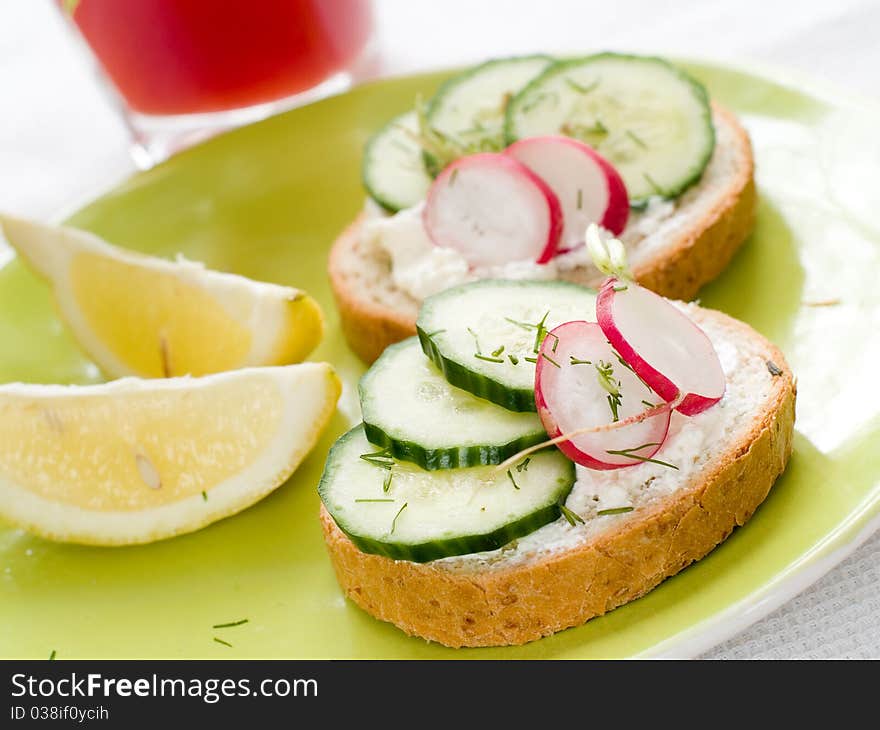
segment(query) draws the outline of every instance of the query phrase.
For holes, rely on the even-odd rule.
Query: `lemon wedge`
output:
[[[182,259],[169,261],[118,248],[87,232],[72,228],[49,226],[2,214],[0,224],[7,240],[33,269],[50,282],[60,312],[83,349],[108,376],[168,377],[187,374],[200,375],[251,366],[278,365],[300,362],[316,347],[323,334],[323,316],[317,303],[305,293],[292,288],[249,280],[240,276],[208,270],[203,265]]]
[[[145,543],[198,529],[250,506],[286,480],[313,447],[335,409],[341,386],[333,370],[327,363],[306,363],[279,367],[246,369],[198,378],[183,377],[160,380],[124,379],[101,385],[77,386],[11,384],[0,387],[0,515],[14,524],[51,540],[99,545]]]

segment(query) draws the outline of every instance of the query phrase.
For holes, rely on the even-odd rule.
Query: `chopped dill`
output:
[[[566,505],[560,504],[560,508],[562,516],[566,519],[571,526],[575,526],[577,522],[578,523],[585,524],[585,522],[581,516],[569,509]]]
[[[665,195],[662,189],[646,171],[643,174],[644,179],[646,180],[653,190],[657,195]]]
[[[477,354],[481,354],[481,349],[478,337],[476,333],[468,326],[467,331],[471,336],[474,340]]]
[[[519,361],[518,357],[512,354],[508,354],[508,358],[513,365],[517,365]]]
[[[612,450],[606,450],[606,453],[622,456],[644,462],[651,463],[671,468],[676,470],[680,469],[676,465],[656,459],[646,457],[633,453],[649,447],[658,446],[658,443],[648,443],[640,446],[628,449]]]
[[[597,515],[601,516],[627,513],[633,511],[635,507],[629,506],[623,506],[625,507],[610,508],[597,511]]]
[[[516,490],[519,490],[520,488],[516,482],[510,469],[508,469],[506,473],[509,479],[513,486]]]
[[[637,144],[644,149],[648,149],[648,145],[636,134],[631,130],[627,129],[624,133],[628,136]]]
[[[246,618],[235,621],[226,623],[216,624],[211,627],[215,629],[236,627],[248,623],[249,619]]]
[[[390,532],[393,534],[396,527],[397,520],[401,514],[406,508],[409,503],[405,502],[393,519]]]
[[[222,645],[232,648],[232,644],[217,637],[213,637],[213,641]]]
[[[496,357],[492,357],[484,355],[480,353],[474,353],[474,357],[481,360],[489,362],[498,363],[504,363],[503,359]]]
[[[580,94],[588,94],[599,86],[599,79],[587,86],[584,86],[574,81],[573,79],[566,77],[565,80],[569,87]]]

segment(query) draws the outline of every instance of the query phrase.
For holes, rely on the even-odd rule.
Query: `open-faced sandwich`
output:
[[[355,352],[370,363],[390,344],[413,335],[421,301],[452,286],[482,279],[564,280],[594,286],[602,279],[584,250],[583,231],[590,222],[623,241],[637,282],[665,296],[687,300],[723,270],[752,227],[755,204],[752,152],[747,134],[730,112],[709,100],[704,87],[682,70],[659,58],[606,53],[558,62],[542,55],[490,61],[451,78],[426,104],[389,122],[365,147],[362,176],[369,198],[364,211],[337,239],[330,258],[330,276],[346,337]]]
[[[462,285],[426,298],[418,314],[417,335],[387,349],[360,381],[363,423],[341,437],[330,452],[320,486],[324,535],[336,574],[347,596],[368,612],[412,634],[455,647],[521,644],[584,622],[640,596],[707,553],[748,520],[785,467],[791,451],[795,397],[793,377],[780,351],[748,326],[721,313],[664,298],[639,285],[625,272],[622,243],[601,237],[595,224],[585,238],[598,266],[608,277],[597,292],[570,282],[487,279]]]

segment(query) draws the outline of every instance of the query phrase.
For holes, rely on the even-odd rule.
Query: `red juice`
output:
[[[147,0],[79,0],[72,18],[122,96],[133,110],[146,114],[161,115],[222,111],[275,100],[309,89],[352,63],[362,51],[373,28],[370,0]]]

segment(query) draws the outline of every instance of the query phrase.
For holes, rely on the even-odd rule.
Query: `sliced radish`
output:
[[[481,153],[461,158],[445,168],[430,187],[423,215],[425,228],[433,242],[438,246],[457,249],[472,266],[501,265],[511,261],[534,261],[540,264],[549,262],[556,252],[562,228],[562,216],[559,201],[547,184],[525,166],[512,158],[500,153]]]
[[[545,181],[558,197],[562,208],[564,225],[560,246],[571,249],[584,242],[584,231],[589,223],[597,223],[617,236],[624,230],[630,210],[629,199],[623,180],[613,166],[591,147],[578,140],[562,136],[542,136],[522,139],[507,148],[506,153],[525,165]]]
[[[607,470],[638,464],[658,453],[670,427],[671,409],[625,365],[621,363],[598,324],[581,321],[563,323],[547,335],[539,351],[536,367],[536,403],[540,419],[551,438],[583,429],[604,429],[580,434],[558,444],[561,451],[578,464],[598,470]],[[620,399],[614,411],[609,400],[612,394],[601,384],[600,367],[617,383]]]
[[[694,322],[668,300],[636,284],[609,278],[600,289],[596,305],[598,323],[610,343],[641,378],[667,402],[681,399],[675,408],[685,415],[694,415],[708,408],[721,399],[725,392],[726,380],[719,358],[709,338]]]

